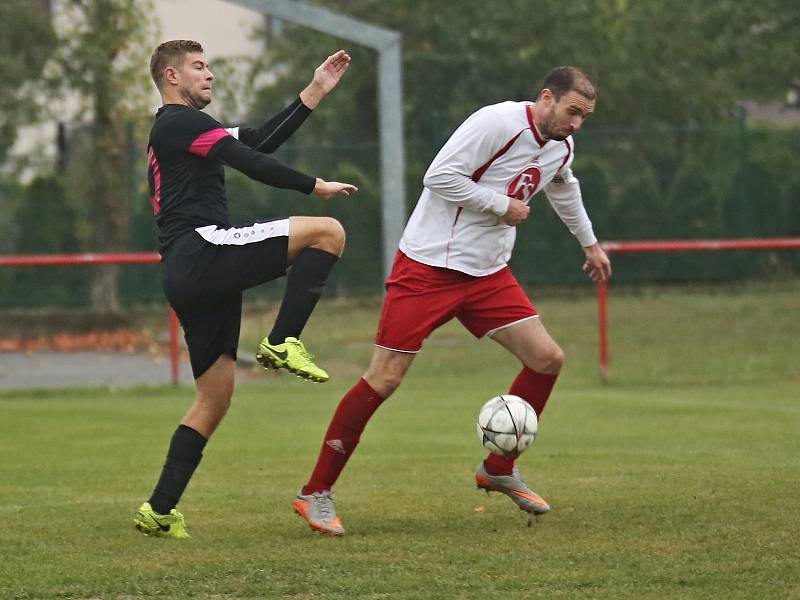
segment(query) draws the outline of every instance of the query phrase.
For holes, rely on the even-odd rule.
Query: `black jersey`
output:
[[[151,201],[159,232],[159,250],[163,253],[172,241],[185,232],[210,225],[226,228],[231,227],[224,184],[224,164],[231,166],[253,178],[273,186],[309,193],[313,190],[316,179],[293,170],[262,154],[273,151],[290,136],[311,111],[297,100],[258,129],[235,128],[227,129],[206,113],[186,105],[166,104],[159,109],[150,133],[148,148],[148,176]]]

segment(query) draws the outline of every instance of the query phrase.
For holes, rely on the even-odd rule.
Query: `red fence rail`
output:
[[[610,255],[614,253],[637,253],[705,251],[753,250],[776,249],[800,249],[800,238],[742,238],[734,239],[672,240],[609,241],[600,243],[604,250]],[[599,282],[597,285],[599,340],[599,367],[601,376],[604,380],[608,377],[609,359],[608,315],[608,282]]]
[[[144,252],[140,253],[99,253],[65,254],[15,255],[0,256],[0,267],[27,266],[58,266],[81,265],[124,264],[144,264],[160,262],[160,254],[153,252]],[[170,306],[168,310],[170,345],[171,379],[176,386],[179,382],[179,370],[180,360],[178,340],[179,328],[179,322],[177,316]]]

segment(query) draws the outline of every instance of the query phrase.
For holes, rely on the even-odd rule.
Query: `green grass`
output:
[[[533,485],[555,508],[532,527],[508,499],[475,491],[472,475],[482,455],[473,422],[481,402],[506,389],[518,367],[495,343],[474,341],[454,323],[433,334],[398,393],[378,411],[337,487],[337,507],[349,534],[340,540],[315,535],[291,511],[291,500],[313,465],[324,428],[339,399],[367,364],[378,304],[323,301],[304,337],[335,380],[321,387],[286,376],[260,374],[241,377],[231,413],[208,446],[206,456],[182,503],[193,538],[184,542],[148,539],[134,532],[129,517],[154,484],[171,432],[194,396],[191,387],[120,390],[18,391],[0,395],[0,598],[530,598],[790,598],[800,596],[800,520],[797,497],[800,460],[800,295],[792,287],[710,295],[673,291],[626,296],[611,291],[612,372],[610,382],[602,384],[596,374],[595,307],[591,298],[535,300],[546,324],[568,353],[568,364],[542,421],[539,439],[519,463]],[[243,350],[254,343],[270,317],[250,318],[243,334]]]

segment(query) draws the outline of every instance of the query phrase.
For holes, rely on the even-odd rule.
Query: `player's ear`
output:
[[[178,81],[178,70],[171,66],[167,66],[164,70],[164,82],[170,84],[177,85]]]

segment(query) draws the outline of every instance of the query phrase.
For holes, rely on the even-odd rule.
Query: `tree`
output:
[[[406,122],[410,137],[427,137],[431,125],[426,119],[435,107],[449,130],[480,104],[510,98],[532,98],[538,90],[539,80],[549,68],[561,64],[578,64],[599,81],[600,101],[595,119],[603,124],[699,123],[728,114],[742,96],[781,99],[800,74],[800,54],[794,51],[800,19],[800,5],[791,0],[769,0],[759,3],[742,3],[735,0],[684,0],[678,9],[671,1],[593,0],[541,3],[518,0],[490,3],[480,0],[461,0],[457,5],[436,0],[326,0],[319,5],[402,33]],[[346,123],[338,109],[334,120],[339,134],[344,127],[356,135],[374,132],[374,62],[371,51],[353,47],[355,69],[348,73],[348,84],[334,96],[338,108],[345,108]],[[284,35],[271,41],[274,48],[269,66],[283,64],[284,80],[265,94],[284,95],[301,82],[308,64],[343,41],[296,26],[286,26]]]
[[[742,196],[741,205],[756,201],[738,189],[730,166],[749,167],[744,148],[726,142],[740,125],[736,104],[743,99],[783,100],[800,75],[800,53],[796,52],[796,34],[800,24],[800,4],[792,0],[769,0],[759,3],[743,3],[736,0],[686,0],[679,5],[665,0],[571,0],[553,2],[462,0],[457,3],[434,0],[319,0],[319,5],[402,33],[408,205],[414,204],[425,167],[456,126],[479,106],[508,99],[532,99],[537,94],[541,79],[554,65],[573,64],[583,67],[598,82],[598,109],[579,136],[575,168],[580,178],[588,161],[600,190],[583,187],[589,205],[599,197],[608,199],[599,209],[614,215],[602,232],[604,236],[664,235],[669,231],[694,235],[743,234],[719,228],[718,217],[724,198]],[[261,89],[254,112],[259,114],[280,105],[301,87],[310,65],[345,43],[354,59],[346,81],[296,136],[301,156],[327,144],[332,170],[352,154],[350,148],[377,141],[376,57],[373,51],[288,23],[277,37],[265,29],[270,52],[264,66],[282,75],[277,84]],[[547,244],[562,243],[562,225],[538,216],[530,225]],[[670,229],[677,219],[687,214],[704,215],[690,231]],[[373,210],[378,223],[377,203],[361,202],[356,210]],[[712,137],[717,163],[710,165],[708,137]],[[695,203],[673,214],[672,205],[685,202]],[[694,176],[698,168],[706,170],[702,186]],[[566,253],[552,252],[553,263],[563,259]],[[774,200],[759,197],[760,209]],[[517,244],[528,243],[521,234]]]
[[[132,127],[145,121],[147,110],[147,92],[151,85],[146,67],[153,44],[150,39],[153,24],[149,14],[150,3],[139,0],[73,0],[64,3],[65,21],[70,24],[59,34],[58,79],[63,82],[63,92],[77,95],[82,105],[73,117],[76,122],[84,124],[88,139],[83,149],[75,143],[76,153],[81,159],[72,161],[74,166],[69,187],[74,201],[83,208],[88,230],[84,238],[85,246],[94,251],[116,252],[127,250],[129,204],[133,195],[133,183],[130,179]],[[90,299],[93,309],[117,312],[120,308],[118,287],[119,269],[116,265],[105,265],[96,268],[91,284]]]
[[[17,128],[20,123],[29,123],[34,121],[37,114],[38,103],[30,101],[33,95],[32,85],[39,80],[47,60],[51,57],[55,47],[55,36],[49,17],[41,2],[30,0],[6,0],[0,4],[0,163],[5,162],[8,150],[15,140]],[[29,42],[36,39],[36,43]]]

